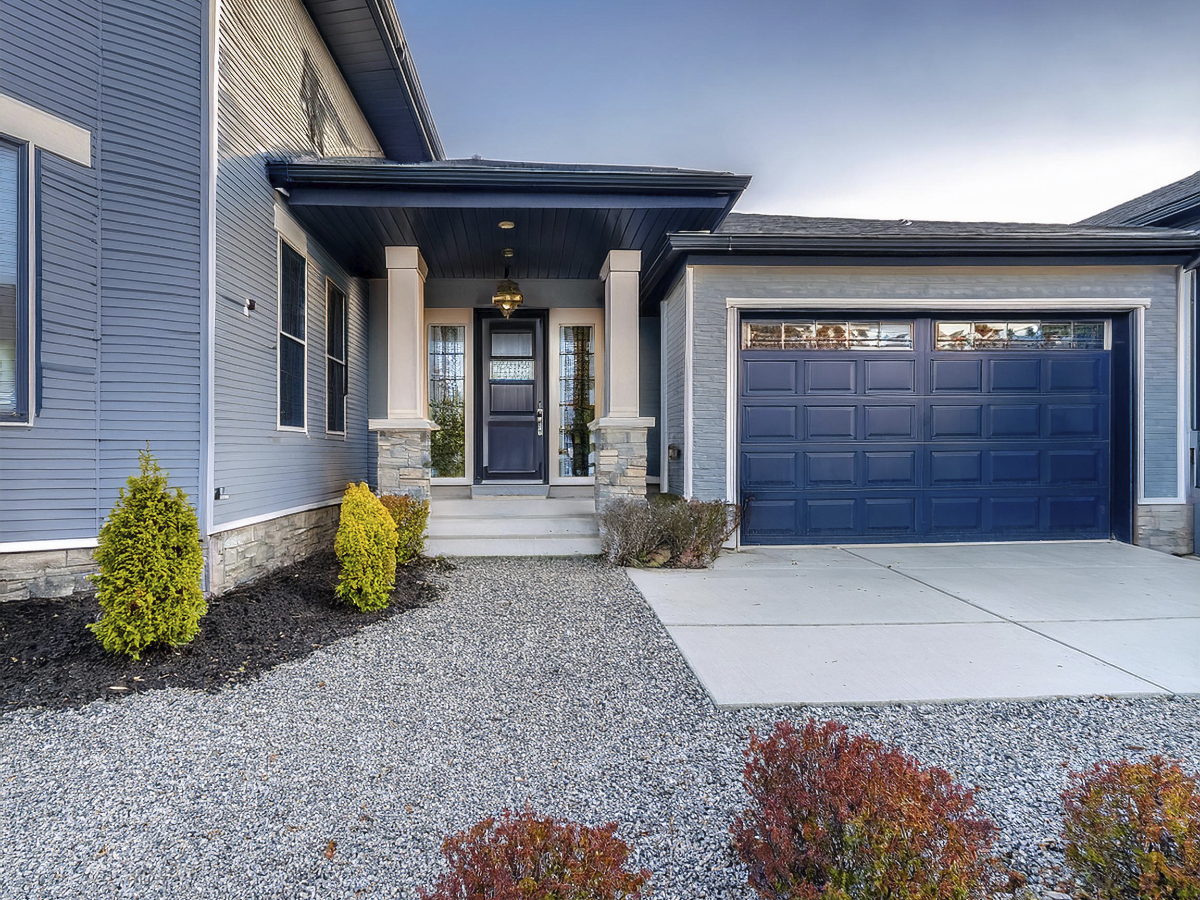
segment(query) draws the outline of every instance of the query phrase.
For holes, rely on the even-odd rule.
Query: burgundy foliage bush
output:
[[[631,849],[615,835],[615,822],[598,828],[537,816],[527,809],[518,815],[505,809],[499,821],[489,817],[468,830],[449,836],[441,848],[450,868],[432,892],[421,890],[422,900],[639,900],[650,875],[649,871],[630,872],[625,868]]]
[[[946,770],[923,766],[902,751],[864,736],[849,736],[846,727],[833,721],[820,725],[811,720],[801,728],[782,721],[765,740],[752,732],[743,775],[750,805],[733,820],[733,845],[749,872],[749,884],[767,900],[973,900],[1002,887],[1001,870],[989,853],[996,827],[978,812],[972,792],[956,784]]]
[[[1065,856],[1069,866],[1096,900],[1198,900],[1200,896],[1200,784],[1177,764],[1154,755],[1146,763],[1103,762],[1082,773],[1071,773],[1069,789],[1062,795],[1066,806],[1064,822]]]

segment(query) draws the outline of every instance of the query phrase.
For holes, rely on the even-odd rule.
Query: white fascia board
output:
[[[0,94],[0,132],[76,163],[90,168],[92,164],[92,135],[90,131],[49,113],[4,94]]]
[[[1150,298],[935,298],[862,298],[850,299],[833,297],[821,298],[731,298],[726,300],[728,308],[773,310],[804,309],[937,311],[948,310],[1042,310],[1046,309],[1126,311],[1151,307]]]

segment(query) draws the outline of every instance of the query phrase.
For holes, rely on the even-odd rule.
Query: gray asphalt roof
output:
[[[1027,236],[1033,239],[1046,236],[1077,236],[1130,235],[1136,233],[1173,231],[1173,229],[1155,229],[1076,224],[969,222],[917,220],[888,220],[731,213],[717,230],[718,234],[769,235],[883,236],[887,237],[918,236],[989,236],[1017,238]]]
[[[1088,225],[1115,225],[1119,224],[1138,225],[1154,222],[1162,218],[1187,209],[1200,210],[1200,171],[1082,220],[1079,224]]]

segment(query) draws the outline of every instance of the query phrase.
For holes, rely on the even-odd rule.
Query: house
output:
[[[1195,456],[1200,443],[1200,369],[1196,362],[1200,355],[1200,296],[1197,271],[1200,260],[1194,259],[1184,266],[1184,294],[1191,299],[1190,310],[1184,310],[1179,331],[1183,357],[1190,361],[1190,373],[1181,390],[1188,399],[1180,408],[1180,423],[1189,434],[1186,446],[1188,457],[1186,488],[1193,514],[1193,552],[1200,555],[1200,517],[1195,512],[1200,509],[1200,471],[1197,467]],[[1164,227],[1179,229],[1200,230],[1200,171],[1184,178],[1085,219],[1081,225]],[[1176,513],[1168,508],[1163,524],[1169,529],[1178,522],[1172,518]]]
[[[1136,224],[1015,225],[823,219],[730,214],[749,178],[719,171],[446,159],[390,0],[30,0],[0,8],[0,599],[66,593],[81,584],[99,528],[146,443],[198,507],[210,589],[217,592],[329,544],[347,481],[438,498],[486,491],[586,494],[600,504],[657,490],[742,504],[741,543],[1109,538],[1177,552],[1191,546],[1187,406],[1189,266],[1200,246],[1196,230]],[[475,521],[504,507],[480,503]]]

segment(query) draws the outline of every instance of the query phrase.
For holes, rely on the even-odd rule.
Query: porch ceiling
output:
[[[385,276],[384,249],[388,245],[419,246],[433,278],[500,278],[504,271],[503,247],[515,249],[511,270],[515,278],[596,278],[610,249],[641,250],[647,267],[664,243],[667,233],[712,230],[722,221],[750,179],[729,174],[673,169],[644,169],[455,161],[406,165],[369,160],[339,161],[291,161],[267,163],[272,185],[287,193],[290,210],[351,273],[369,278]],[[505,219],[516,223],[513,230],[501,230],[497,224]]]

